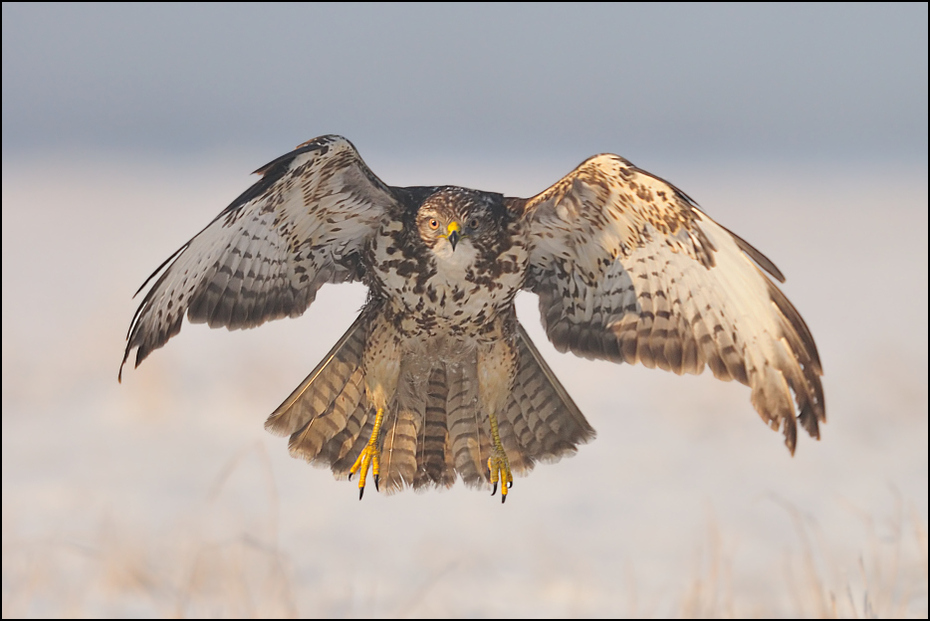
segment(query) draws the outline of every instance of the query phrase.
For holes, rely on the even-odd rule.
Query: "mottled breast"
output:
[[[383,298],[387,312],[395,315],[398,328],[407,335],[458,336],[478,336],[489,331],[494,318],[503,312],[510,313],[514,296],[524,283],[528,259],[526,234],[521,220],[507,210],[501,195],[454,187],[443,187],[409,210],[405,217],[385,220],[372,245],[372,294]]]

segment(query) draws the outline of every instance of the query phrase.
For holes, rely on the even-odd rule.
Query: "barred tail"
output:
[[[269,417],[265,424],[266,430],[277,435],[290,435],[289,450],[291,455],[321,466],[331,466],[336,474],[346,474],[371,433],[374,417],[365,394],[364,374],[361,364],[367,333],[367,319],[363,313],[353,324],[327,355],[298,387]]]
[[[479,405],[476,361],[469,363],[447,365],[439,364],[432,369],[424,402],[417,405],[425,408],[424,416],[414,418],[417,422],[412,428],[417,430],[414,489],[431,485],[450,487],[458,474],[468,486],[484,486],[488,480],[487,462],[492,444],[488,414]],[[514,473],[529,473],[537,461],[554,462],[577,451],[577,445],[593,440],[595,432],[543,359],[520,324],[515,339],[518,364],[509,401],[498,417],[501,439]],[[417,409],[409,403],[399,403],[398,412]],[[412,453],[406,462],[409,471],[415,466]],[[408,439],[408,455],[412,448],[412,439]]]
[[[452,487],[458,474],[468,486],[483,486],[488,480],[487,462],[491,446],[489,416],[478,403],[477,359],[452,364],[436,361],[425,368],[422,359],[415,363],[403,362],[398,390],[383,418],[381,438],[381,487],[388,493],[408,488]],[[371,435],[375,416],[366,396],[362,361],[367,333],[367,322],[363,315],[354,323],[324,359],[267,421],[265,428],[278,435],[290,435],[289,452],[319,466],[330,466],[336,476],[345,476]],[[498,415],[501,439],[514,473],[528,473],[537,461],[555,461],[576,451],[576,446],[594,438],[594,432],[519,324],[515,342],[519,361],[509,402]]]
[[[512,470],[516,473],[528,473],[538,461],[551,463],[577,452],[577,445],[589,442],[595,438],[595,432],[537,350],[519,322],[516,341],[519,364],[508,404],[498,418],[502,443],[509,459]]]

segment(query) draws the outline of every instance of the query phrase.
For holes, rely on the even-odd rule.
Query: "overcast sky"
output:
[[[571,149],[587,153],[610,150],[632,157],[647,151],[735,157],[925,159],[927,148],[927,5],[780,5],[466,5],[95,5],[3,3],[3,158],[44,148],[88,148],[177,151],[274,145],[279,150],[323,133],[343,133],[359,146],[507,154]]]

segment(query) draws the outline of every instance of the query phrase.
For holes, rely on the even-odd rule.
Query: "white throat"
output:
[[[453,251],[452,244],[445,240],[439,243],[433,250],[438,275],[442,275],[452,281],[458,281],[462,279],[469,268],[474,265],[477,255],[475,247],[466,239],[461,239]]]

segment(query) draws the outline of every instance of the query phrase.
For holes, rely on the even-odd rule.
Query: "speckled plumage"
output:
[[[297,390],[269,417],[267,429],[290,436],[290,452],[345,476],[372,433],[375,410],[386,412],[381,432],[382,479],[387,490],[451,485],[459,475],[469,485],[485,484],[490,443],[489,415],[499,422],[501,440],[514,472],[527,472],[537,460],[556,460],[595,436],[593,430],[543,360],[516,319],[512,299],[521,288],[538,294],[543,324],[555,348],[585,357],[644,364],[680,373],[700,373],[707,364],[719,379],[736,379],[752,388],[752,405],[774,429],[782,428],[790,451],[795,450],[797,417],[811,436],[819,437],[818,422],[824,420],[822,372],[813,338],[797,311],[757,265],[784,281],[774,265],[750,245],[711,220],[683,192],[614,155],[595,155],[541,194],[527,200],[457,187],[391,187],[377,179],[345,138],[324,135],[256,171],[264,176],[163,264],[132,321],[123,363],[137,347],[135,366],[179,331],[183,318],[232,329],[254,327],[267,320],[303,314],[324,282],[362,281],[370,295],[356,322]],[[451,221],[461,226],[461,235],[448,232]]]

